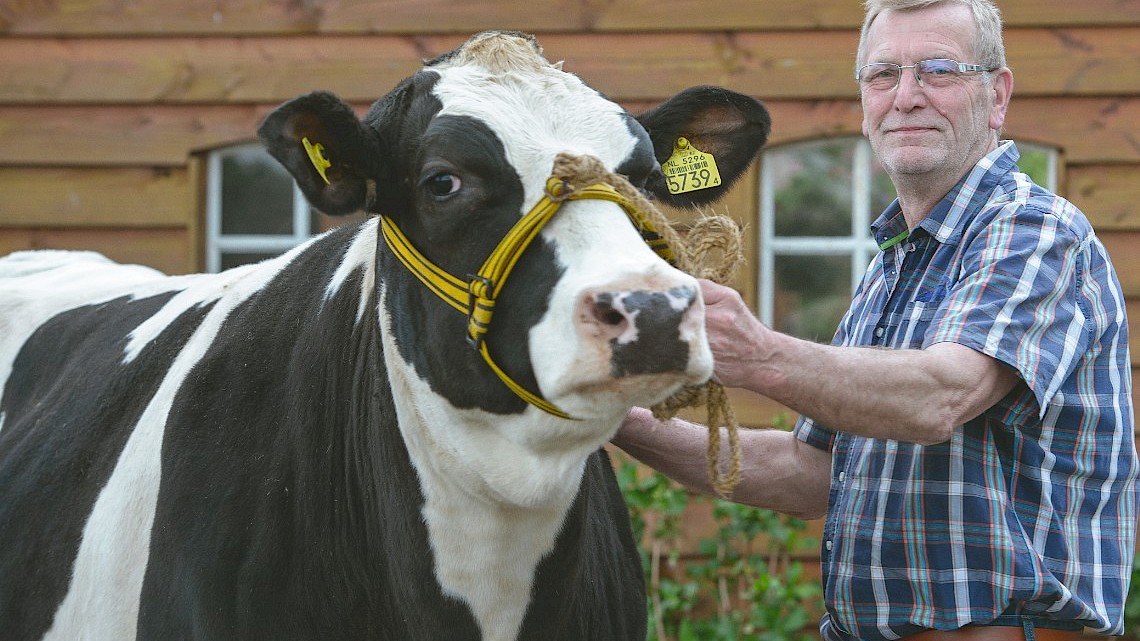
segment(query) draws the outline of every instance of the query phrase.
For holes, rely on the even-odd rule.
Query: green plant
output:
[[[619,456],[618,478],[630,509],[635,538],[641,543],[640,550],[646,577],[650,641],[800,641],[815,638],[811,620],[822,608],[819,582],[807,575],[795,554],[818,544],[803,535],[806,523],[771,511],[689,494],[660,473],[650,471]],[[710,503],[715,530],[696,542],[697,555],[682,555],[682,518],[701,503]]]
[[[1124,639],[1140,639],[1140,554],[1134,558],[1130,585],[1125,604],[1125,622]]]

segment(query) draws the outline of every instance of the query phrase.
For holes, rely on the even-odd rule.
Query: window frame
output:
[[[757,316],[766,326],[775,327],[776,257],[785,255],[850,256],[850,294],[854,293],[879,249],[870,232],[870,223],[882,213],[871,209],[871,195],[873,151],[865,137],[857,135],[832,135],[792,141],[765,149],[759,166],[757,222],[756,273],[754,289]],[[775,191],[774,184],[775,166],[770,157],[772,152],[825,142],[845,141],[853,141],[855,145],[852,162],[852,196],[851,231],[849,236],[776,236],[775,231]],[[1046,153],[1046,178],[1038,183],[1056,194],[1060,178],[1061,150],[1051,145],[1015,139],[1023,158],[1029,150]]]
[[[833,136],[798,141],[765,150],[765,158],[760,164],[758,246],[758,272],[756,295],[758,317],[767,326],[774,326],[775,288],[775,261],[777,255],[811,255],[850,256],[850,288],[853,293],[862,278],[870,261],[878,250],[869,228],[870,224],[879,212],[870,212],[871,148],[864,138],[856,136]],[[850,236],[776,236],[775,231],[775,197],[773,164],[767,155],[770,151],[825,141],[837,141],[850,140],[855,142],[852,177],[856,183],[853,190],[853,205]]]
[[[222,234],[222,188],[222,163],[225,156],[233,153],[260,152],[271,162],[277,162],[256,142],[243,142],[209,150],[206,155],[206,173],[204,259],[205,271],[212,273],[221,271],[223,254],[231,253],[280,254],[310,239],[313,233],[311,222],[312,216],[310,206],[295,181],[291,179],[292,189],[292,234]]]

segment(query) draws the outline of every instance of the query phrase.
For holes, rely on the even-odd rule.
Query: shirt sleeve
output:
[[[801,416],[797,422],[793,429],[793,435],[799,440],[818,449],[828,452],[833,452],[835,437],[835,432],[827,428],[817,425],[812,419]]]
[[[981,213],[964,236],[958,251],[962,251],[961,271],[936,313],[924,341],[924,346],[950,341],[975,349],[1015,368],[1035,395],[1042,418],[1053,396],[1077,366],[1088,341],[1079,291],[1092,234],[1076,234],[1057,213],[1021,204],[1011,204]]]

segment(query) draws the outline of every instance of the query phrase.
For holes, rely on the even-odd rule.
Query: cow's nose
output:
[[[688,364],[690,349],[688,338],[703,320],[699,307],[694,304],[697,299],[696,287],[677,287],[662,291],[641,290],[596,292],[587,294],[581,299],[578,317],[581,331],[589,338],[609,343],[612,351],[612,375],[616,377],[641,374],[684,371]]]

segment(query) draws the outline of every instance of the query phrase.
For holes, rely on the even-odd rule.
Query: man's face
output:
[[[1008,70],[1002,70],[991,82],[978,73],[965,74],[947,87],[919,86],[912,69],[903,69],[898,87],[892,90],[862,89],[863,131],[889,175],[893,177],[950,173],[958,180],[997,143],[993,131],[1002,127],[1012,82]],[[975,27],[969,7],[954,3],[944,3],[916,10],[883,12],[872,23],[866,39],[867,58],[861,63],[880,62],[909,65],[923,60],[945,58],[974,64]]]

